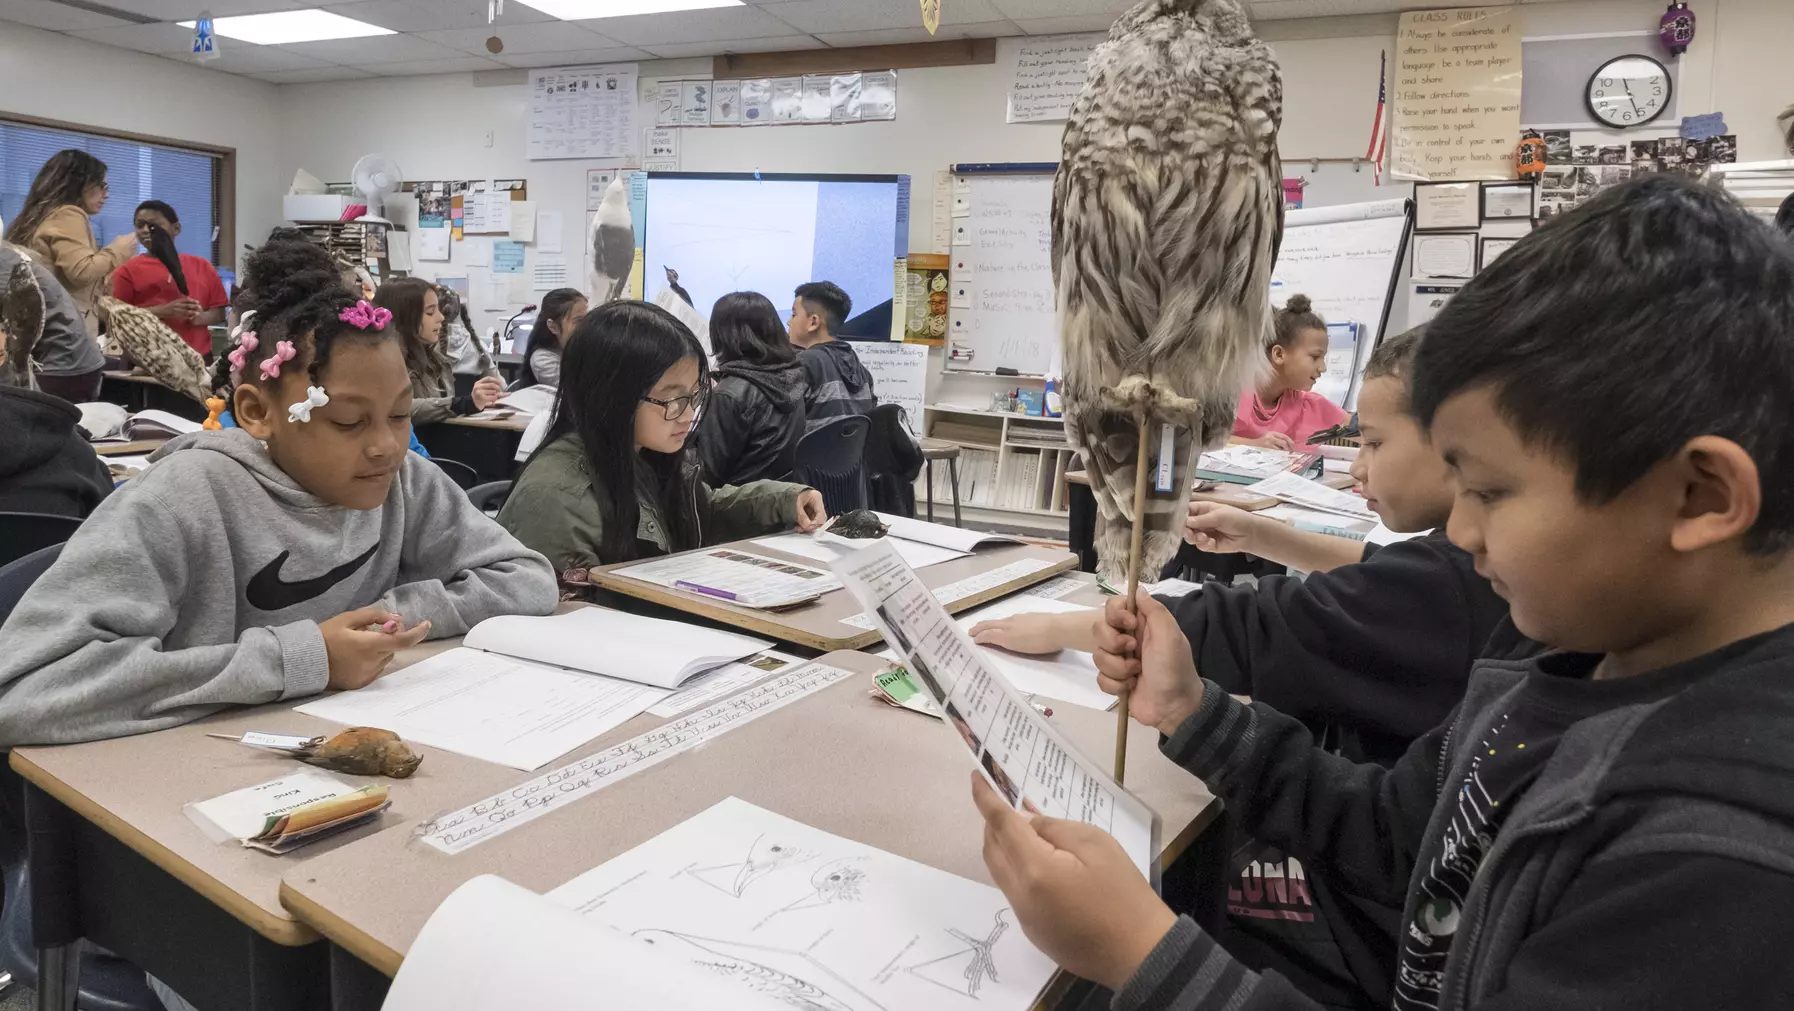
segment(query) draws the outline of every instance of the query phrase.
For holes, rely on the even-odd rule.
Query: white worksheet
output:
[[[846,587],[872,614],[887,642],[896,650],[910,674],[942,708],[946,721],[974,759],[981,774],[1013,809],[1029,806],[1046,816],[1083,822],[1111,834],[1146,877],[1154,878],[1159,818],[1148,806],[1121,787],[1102,767],[1078,751],[997,669],[887,543],[879,540],[834,567]]]
[[[777,672],[803,663],[797,657],[770,651],[752,657],[718,667],[688,681],[681,689],[650,708],[648,712],[653,716],[672,717],[737,692],[746,686]]]
[[[828,572],[769,557],[725,548],[717,548],[658,558],[615,570],[614,574],[733,602],[747,607],[772,608],[797,603],[840,588],[841,583]]]
[[[546,897],[617,930],[789,1004],[820,1011],[1021,1011],[1031,1006],[1054,972],[1054,963],[1025,939],[1001,891],[805,825],[735,798],[730,798],[548,893]]]
[[[698,674],[770,647],[772,642],[737,633],[599,607],[582,607],[552,616],[501,615],[481,621],[462,639],[465,647],[666,689],[677,689]]]
[[[787,533],[753,541],[762,546],[830,563],[843,558],[866,545],[866,541],[855,541],[830,535]],[[919,568],[967,556],[968,552],[919,542],[892,538],[891,543],[912,568]]]
[[[631,719],[670,694],[668,690],[460,647],[434,656],[379,679],[367,687],[320,698],[297,708],[299,712],[351,726],[373,726],[393,731],[406,740],[527,771],[536,769]]]
[[[1018,691],[1031,695],[1044,695],[1050,698],[1104,711],[1112,709],[1117,700],[1099,689],[1096,682],[1097,672],[1091,653],[1066,649],[1050,655],[1026,655],[982,644],[978,649]],[[979,622],[1025,613],[1052,613],[1085,612],[1093,622],[1097,616],[1096,609],[1048,598],[1016,595],[957,616],[955,622],[968,632]]]

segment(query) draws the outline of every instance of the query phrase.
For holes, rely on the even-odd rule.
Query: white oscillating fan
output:
[[[382,154],[369,154],[361,157],[352,170],[353,185],[358,193],[362,195],[367,206],[367,212],[356,220],[391,224],[383,215],[385,195],[400,190],[402,178],[400,169],[392,159]]]

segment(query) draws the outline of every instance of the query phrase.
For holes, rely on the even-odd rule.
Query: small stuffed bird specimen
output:
[[[1282,229],[1281,171],[1277,148],[1282,96],[1280,74],[1269,48],[1253,35],[1242,0],[1142,0],[1118,20],[1090,58],[1087,81],[1067,120],[1052,207],[1052,256],[1064,360],[1064,411],[1068,437],[1085,461],[1101,517],[1095,540],[1101,575],[1118,586],[1126,582],[1134,510],[1145,515],[1140,571],[1150,580],[1178,546],[1199,450],[1228,436],[1239,396],[1260,366],[1271,321],[1270,280]],[[1141,418],[1148,422],[1148,447],[1159,449],[1165,424],[1172,428],[1169,490],[1133,501]]]
[[[423,756],[413,751],[393,732],[376,728],[352,727],[298,754],[301,760],[312,765],[352,775],[379,776],[402,779],[410,777],[421,763]]]
[[[663,266],[667,281],[671,290],[689,306],[695,306],[690,295],[678,282],[678,272],[672,268]]]
[[[30,355],[42,333],[45,316],[44,298],[29,261],[21,259],[14,267],[0,289],[0,331],[4,336],[4,361],[0,363],[0,384],[23,388],[30,387]]]

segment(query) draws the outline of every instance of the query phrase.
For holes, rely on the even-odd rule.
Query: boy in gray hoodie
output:
[[[0,747],[86,741],[160,729],[196,719],[227,705],[263,703],[367,684],[379,676],[396,652],[428,637],[460,635],[487,616],[549,613],[557,601],[556,583],[547,562],[479,513],[438,467],[408,451],[411,389],[400,348],[383,314],[342,289],[332,268],[315,269],[309,251],[274,242],[251,257],[238,310],[255,309],[260,332],[245,332],[219,369],[229,377],[238,429],[203,432],[174,440],[156,454],[146,472],[109,498],[88,520],[0,628]]]
[[[1457,495],[1447,532],[1507,601],[1519,632],[1560,650],[1526,660],[1477,660],[1460,707],[1387,770],[1318,751],[1302,723],[1203,680],[1169,610],[1143,594],[1138,618],[1111,606],[1106,626],[1118,632],[1097,659],[1107,690],[1131,690],[1130,715],[1164,734],[1161,750],[1205,781],[1254,838],[1277,844],[1364,896],[1404,908],[1391,951],[1395,1011],[1622,1008],[1628,1011],[1777,1007],[1794,991],[1794,961],[1770,954],[1794,895],[1794,535],[1794,385],[1794,248],[1716,189],[1656,174],[1613,189],[1532,234],[1463,289],[1431,324],[1415,358],[1411,409],[1451,468]],[[1014,813],[978,779],[974,797],[986,818],[985,859],[1027,936],[1068,970],[1113,988],[1115,1011],[1292,1011],[1319,1007],[1276,972],[1255,973],[1160,901],[1111,837],[1086,826]]]

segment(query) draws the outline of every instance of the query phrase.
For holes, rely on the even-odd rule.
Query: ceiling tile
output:
[[[257,79],[276,84],[298,84],[331,81],[367,79],[376,76],[358,68],[342,66],[329,66],[316,68],[250,75]]]
[[[395,34],[391,35],[285,44],[279,48],[334,63],[349,65],[368,65],[378,62],[392,62],[450,58],[463,54],[414,35]]]
[[[328,11],[397,31],[414,32],[487,27],[487,0],[361,0],[324,7]],[[502,26],[551,21],[552,17],[521,3],[508,3],[495,23]]]
[[[581,20],[573,23],[628,45],[647,46],[667,44],[709,42],[739,38],[762,38],[793,34],[790,26],[754,7],[742,6]]]
[[[75,36],[117,47],[160,55],[191,54],[192,31],[170,23],[128,25],[71,32]]]
[[[196,64],[210,70],[238,74],[270,73],[332,66],[329,62],[276,47],[266,46],[223,40],[219,47],[218,59]]]
[[[370,64],[364,69],[369,69],[379,76],[412,76],[460,73],[505,69],[505,65],[491,59],[472,56],[459,56],[449,59]]]
[[[921,27],[882,29],[870,31],[820,34],[816,36],[832,47],[851,47],[931,42],[964,38],[993,38],[1017,35],[1019,29],[1007,20],[979,24],[942,26],[934,36]]]
[[[273,12],[311,6],[306,0],[99,0],[103,5],[168,22],[194,19],[201,10],[208,10],[216,17]]]
[[[1026,19],[1016,19],[1015,23],[1024,32],[1031,35],[1073,34],[1108,31],[1115,19],[1112,15],[1098,14],[1069,17],[1057,17]]]
[[[65,32],[123,26],[131,22],[43,0],[0,0],[0,19],[42,29]]]
[[[648,60],[656,58],[654,53],[631,47],[606,48],[534,53],[513,53],[508,50],[491,58],[506,66],[516,68],[529,68],[590,65]]]
[[[1118,15],[1134,5],[1133,0],[992,0],[996,7],[1006,16],[1012,19],[1035,19],[1057,17],[1092,17],[1098,15],[1107,15],[1110,22]]]
[[[612,39],[567,22],[554,21],[502,27],[496,30],[485,27],[420,32],[416,36],[461,52],[486,55],[486,40],[496,34],[504,43],[504,52],[517,54],[603,48],[615,46]]]
[[[761,9],[800,31],[814,34],[864,31],[920,26],[921,18],[919,5],[898,0],[798,0],[761,3]],[[999,21],[1005,17],[990,0],[950,0],[942,5],[942,25],[975,24]]]
[[[676,59],[722,55],[726,53],[756,53],[822,49],[827,47],[821,40],[809,35],[788,35],[779,37],[682,44],[662,44],[649,47],[655,56],[667,59]]]

